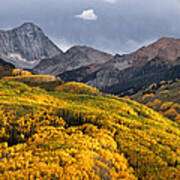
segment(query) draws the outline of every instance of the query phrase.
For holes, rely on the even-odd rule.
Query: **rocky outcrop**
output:
[[[88,85],[94,86],[102,90],[106,87],[109,87],[113,85],[118,83],[120,79],[119,78],[119,73],[126,69],[131,68],[133,63],[134,59],[132,56],[126,55],[123,56],[117,55],[115,57],[106,63],[103,64],[100,69],[96,72],[94,73],[96,74],[95,79],[93,79],[87,82]]]
[[[0,56],[7,61],[11,62],[17,66],[18,67],[25,68],[23,67],[29,68],[37,64],[41,60],[45,58],[50,58],[54,57],[54,56],[62,53],[62,52],[43,32],[39,27],[31,23],[25,23],[19,27],[11,30],[5,31],[0,31]]]

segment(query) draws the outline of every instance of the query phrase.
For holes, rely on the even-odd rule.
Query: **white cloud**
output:
[[[95,14],[93,9],[87,9],[89,10],[85,10],[79,15],[74,16],[77,18],[80,18],[86,20],[97,20],[97,18],[98,18],[96,14]]]
[[[103,0],[108,3],[112,3],[112,4],[117,2],[117,0]]]

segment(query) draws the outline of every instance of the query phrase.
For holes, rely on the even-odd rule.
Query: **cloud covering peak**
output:
[[[87,9],[89,10],[84,10],[81,14],[74,16],[77,18],[83,19],[86,20],[97,20],[97,18],[98,18],[96,14],[95,14],[93,9]]]

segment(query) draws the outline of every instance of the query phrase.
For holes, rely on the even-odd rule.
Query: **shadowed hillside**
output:
[[[8,76],[12,75],[12,71],[15,67],[13,64],[6,62],[2,59],[0,57],[0,78],[5,77],[3,76]]]

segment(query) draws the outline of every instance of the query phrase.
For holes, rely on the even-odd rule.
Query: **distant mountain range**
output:
[[[104,63],[100,64],[93,64],[86,66],[82,66],[73,70],[67,71],[58,75],[65,81],[80,81],[92,86],[94,86],[105,92],[118,94],[121,95],[125,95],[134,94],[144,86],[148,86],[152,83],[161,81],[162,80],[170,80],[180,76],[180,39],[168,38],[162,38],[150,45],[142,48],[130,54],[122,55],[117,54],[110,59]]]
[[[132,94],[136,92],[144,86],[148,86],[149,84],[163,80],[169,80],[180,76],[180,39],[168,38],[162,38],[147,47],[143,47],[133,53],[122,55],[116,54],[115,56],[86,46],[74,46],[64,53],[47,37],[39,27],[31,23],[26,23],[18,28],[8,31],[0,31],[0,56],[5,60],[12,63],[17,67],[28,68],[38,74],[50,74],[58,76],[67,81],[76,81],[83,82],[89,85],[96,87],[105,92],[118,94],[121,95]]]

